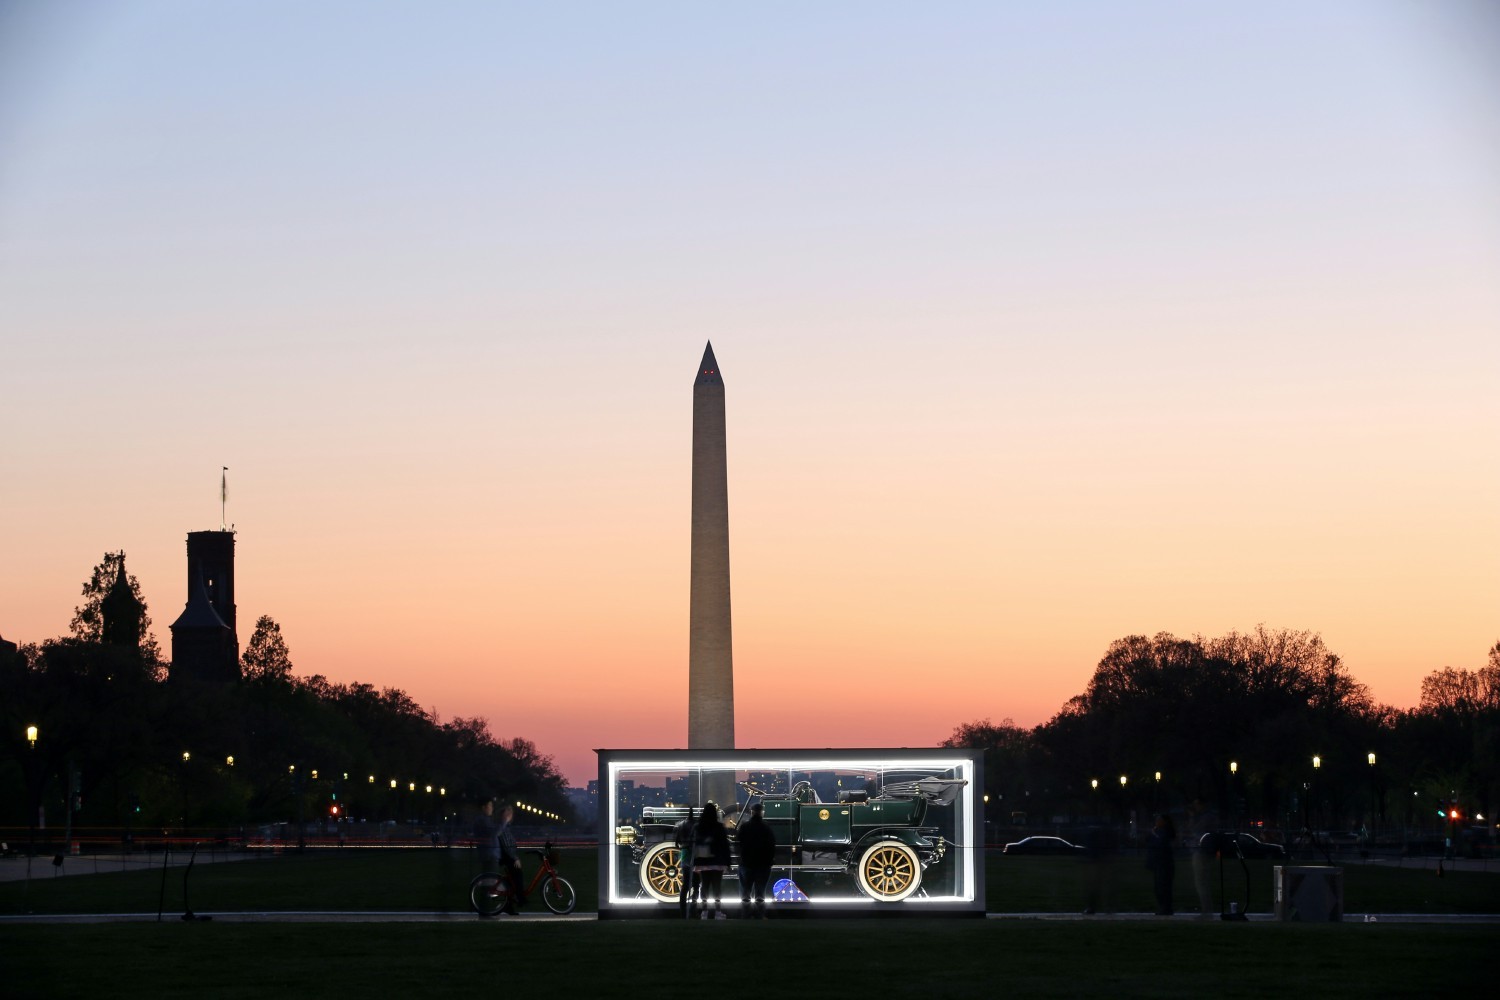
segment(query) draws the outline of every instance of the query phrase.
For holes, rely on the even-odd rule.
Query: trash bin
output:
[[[1275,866],[1273,870],[1274,888],[1274,911],[1277,919],[1283,921],[1318,922],[1340,922],[1343,915],[1343,868],[1334,866]]]

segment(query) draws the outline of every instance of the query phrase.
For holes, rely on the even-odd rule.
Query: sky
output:
[[[65,634],[81,585],[105,551],[126,550],[164,646],[186,598],[185,533],[220,527],[219,468],[228,465],[241,645],[262,613],[280,622],[298,674],[402,688],[442,718],[484,716],[498,736],[531,738],[576,785],[596,775],[594,750],[685,744],[692,378],[710,339],[726,381],[737,738],[740,747],[933,746],[966,720],[1044,722],[1084,687],[1111,640],[1134,634],[1216,635],[1257,626],[1315,630],[1380,701],[1409,708],[1432,669],[1479,666],[1500,635],[1500,392],[1500,7],[1474,2],[755,4],[0,0],[0,636],[25,643]]]

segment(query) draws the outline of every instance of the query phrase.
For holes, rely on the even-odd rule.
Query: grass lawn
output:
[[[188,903],[198,912],[319,911],[370,910],[467,913],[467,883],[477,869],[474,852],[461,850],[326,850],[263,857],[250,861],[196,865],[190,873]],[[987,860],[987,909],[999,913],[1077,913],[1085,908],[1091,874],[1100,878],[1103,911],[1137,912],[1154,910],[1149,876],[1137,859],[1122,859],[1101,873],[1072,858],[1006,858],[992,853]],[[1500,912],[1500,872],[1453,871],[1440,879],[1431,871],[1348,864],[1344,869],[1346,912],[1465,914]],[[43,913],[156,913],[164,885],[160,868],[120,873],[51,877],[52,868],[43,860],[33,881],[0,883],[0,914]],[[598,899],[596,855],[592,849],[564,849],[560,868],[578,892],[578,911],[595,911]],[[1255,862],[1250,865],[1248,913],[1271,913],[1271,862]],[[1175,892],[1178,912],[1194,912],[1198,906],[1191,864],[1179,864]],[[169,868],[166,874],[164,912],[171,916],[184,911],[184,868]],[[1224,867],[1224,900],[1247,901],[1247,878],[1237,864]],[[1209,872],[1213,910],[1219,906],[1218,867]],[[68,864],[83,868],[88,860],[70,859]]]
[[[1343,866],[1345,912],[1451,914],[1500,913],[1500,872],[1450,871],[1442,879],[1429,870],[1353,864]],[[991,912],[1077,913],[1083,911],[1089,896],[1090,866],[1071,858],[1035,857],[1009,858],[991,852],[987,860],[987,909]],[[1102,909],[1123,912],[1151,912],[1156,908],[1150,876],[1138,858],[1120,859],[1100,874]],[[1273,861],[1248,861],[1248,875],[1237,860],[1222,867],[1223,902],[1237,901],[1247,913],[1273,913]],[[1199,906],[1192,865],[1186,860],[1178,861],[1174,886],[1175,909],[1181,913],[1198,912]],[[1206,872],[1212,911],[1220,908],[1220,870],[1216,862]]]
[[[255,998],[322,995],[393,996],[524,990],[552,995],[674,998],[750,990],[753,995],[814,994],[820,997],[921,997],[1131,995],[1190,998],[1347,995],[1428,997],[1482,986],[1494,940],[1494,927],[1359,924],[1313,925],[1021,920],[622,922],[481,921],[435,924],[210,924],[0,925],[6,996]]]

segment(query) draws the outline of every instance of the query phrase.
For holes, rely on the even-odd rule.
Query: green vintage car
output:
[[[926,778],[883,785],[873,797],[868,791],[841,791],[836,802],[823,802],[808,782],[799,782],[790,793],[767,793],[744,781],[738,785],[747,798],[725,811],[732,846],[737,847],[734,835],[735,820],[758,802],[778,841],[773,876],[796,879],[803,873],[851,873],[860,892],[876,901],[897,902],[920,892],[925,869],[942,861],[949,844],[934,826],[925,825],[930,807],[951,805],[966,782],[959,779]],[[680,851],[673,838],[675,827],[689,815],[687,806],[645,807],[639,827],[627,826],[617,829],[617,844],[630,845],[632,862],[638,866],[641,893],[660,902],[677,902],[681,885]],[[737,860],[729,875],[737,876]]]

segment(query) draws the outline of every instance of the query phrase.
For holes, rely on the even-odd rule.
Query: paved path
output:
[[[49,879],[58,877],[163,868],[164,861],[168,867],[186,866],[193,855],[190,849],[179,852],[141,852],[63,856],[61,865],[55,865],[53,856],[19,857],[0,858],[0,882]],[[264,855],[253,852],[203,849],[196,856],[195,865],[250,860],[264,860]]]

